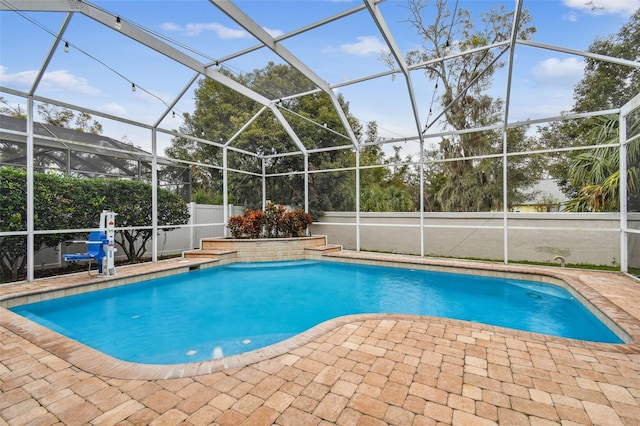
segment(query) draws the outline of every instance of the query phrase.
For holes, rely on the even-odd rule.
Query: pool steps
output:
[[[190,250],[183,253],[183,257],[187,259],[216,259],[223,263],[233,262],[264,261],[296,260],[300,259],[321,257],[325,254],[338,252],[342,250],[342,246],[327,244],[326,236],[313,236],[311,237],[287,238],[253,239],[207,238],[201,240],[201,249]]]
[[[207,259],[218,258],[235,257],[236,251],[234,250],[214,250],[197,249],[183,252],[183,257],[191,259],[198,259],[202,258]]]

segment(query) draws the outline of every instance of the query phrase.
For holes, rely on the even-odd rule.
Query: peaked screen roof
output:
[[[261,68],[269,61],[290,64],[316,86],[314,91],[290,95],[296,97],[315,92],[326,92],[339,118],[331,130],[344,136],[346,145],[357,147],[359,142],[338,100],[337,93],[343,93],[357,115],[378,121],[382,143],[421,142],[447,128],[442,117],[445,111],[433,101],[441,94],[424,71],[426,63],[407,60],[408,50],[422,46],[422,39],[405,22],[410,3],[367,0],[360,2],[301,1],[253,2],[210,1],[176,2],[119,2],[71,0],[1,0],[0,7],[3,21],[2,44],[24,43],[19,59],[26,69],[18,79],[14,73],[22,71],[3,65],[2,93],[20,97],[32,95],[36,101],[51,102],[143,129],[160,128],[171,136],[180,125],[175,112],[192,111],[193,84],[200,78],[210,78],[249,98],[277,119],[292,141],[292,150],[304,153],[308,151],[288,121],[279,101],[239,83],[221,69],[237,72]],[[503,6],[517,22],[528,7],[541,39],[520,40],[512,18],[509,38],[473,50],[488,50],[507,64],[496,76],[495,92],[506,102],[504,117],[511,121],[536,117],[533,108],[525,116],[515,113],[525,105],[539,101],[547,116],[559,115],[562,111],[548,107],[550,97],[533,99],[522,89],[527,77],[514,77],[523,71],[520,62],[541,52],[550,56],[538,62],[538,66],[567,67],[572,65],[571,59],[588,57],[636,67],[639,62],[621,58],[608,58],[586,52],[584,44],[575,41],[570,27],[548,29],[535,20],[547,21],[546,7],[529,0],[490,2],[451,0],[452,17],[459,9],[470,8],[478,17],[496,5]],[[120,106],[131,95],[130,86],[148,103]],[[84,91],[87,99],[104,97],[104,101],[81,102],[70,93]],[[426,2],[424,19],[433,19],[436,12],[435,3]],[[352,52],[357,61],[347,63],[340,60],[336,52]],[[453,48],[435,62],[466,54]],[[234,134],[215,144],[232,146]],[[75,69],[67,69],[71,62],[63,51],[73,56]],[[8,28],[22,28],[22,32],[8,33]],[[115,81],[120,83],[119,89],[112,90]],[[518,91],[518,105],[512,105]],[[336,37],[345,41],[334,45]],[[322,54],[325,60],[315,60]]]

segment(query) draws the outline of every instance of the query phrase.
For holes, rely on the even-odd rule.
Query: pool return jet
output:
[[[117,275],[115,270],[114,261],[114,255],[116,251],[114,243],[115,225],[115,219],[116,213],[105,210],[100,214],[100,231],[92,231],[89,235],[88,240],[72,241],[67,242],[67,244],[76,243],[82,243],[87,245],[87,250],[85,253],[67,254],[63,254],[63,259],[68,262],[76,262],[85,260],[89,260],[89,274],[91,270],[91,261],[95,259],[98,266],[98,276],[105,277],[113,276]]]

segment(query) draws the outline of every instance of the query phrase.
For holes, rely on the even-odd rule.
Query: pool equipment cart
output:
[[[115,270],[114,261],[114,254],[116,251],[114,244],[115,224],[115,219],[116,213],[104,210],[100,216],[100,231],[92,231],[86,241],[69,241],[68,244],[75,243],[83,243],[87,245],[87,250],[85,253],[67,254],[63,254],[63,259],[68,262],[75,262],[85,260],[89,260],[89,273],[91,268],[91,261],[95,259],[98,266],[98,275],[104,277],[113,276],[117,275]]]

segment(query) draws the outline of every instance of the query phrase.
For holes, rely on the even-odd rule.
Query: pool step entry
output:
[[[190,250],[183,253],[183,257],[195,259],[217,259],[221,261],[234,262],[293,260],[311,258],[318,258],[328,253],[337,252],[342,250],[341,246],[327,244],[326,236],[311,236],[309,237],[260,239],[205,238],[201,240],[201,249]]]
[[[306,251],[310,258],[311,257],[322,256],[326,254],[339,252],[342,251],[342,247],[339,245],[332,245],[328,244],[330,245],[325,245],[313,247],[306,248]]]
[[[183,252],[183,257],[190,259],[214,259],[235,260],[236,250],[226,250],[204,249],[197,249]]]

